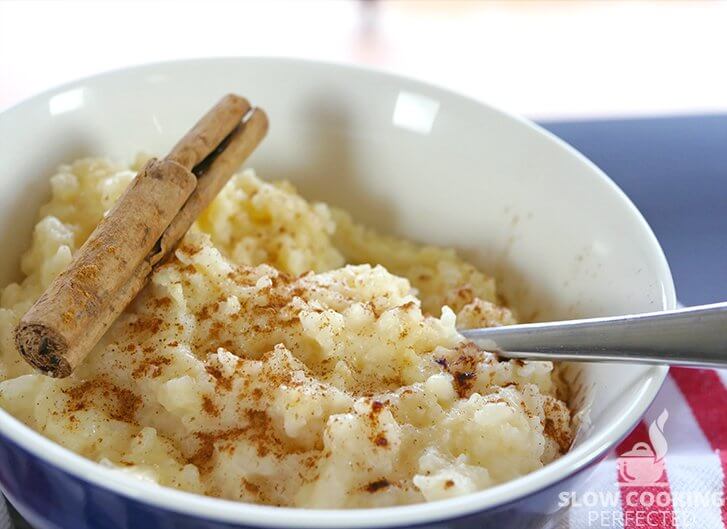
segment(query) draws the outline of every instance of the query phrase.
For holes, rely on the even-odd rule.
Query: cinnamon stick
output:
[[[233,94],[229,94],[224,97],[206,114],[192,128],[171,150],[166,159],[174,161],[191,170],[200,163],[215,150],[232,131],[239,125],[241,120],[251,109],[249,102],[241,97]]]
[[[151,159],[77,253],[68,269],[59,275],[20,321],[15,337],[19,352],[32,365],[50,376],[67,377],[83,360],[118,316],[144,286],[153,270],[170,252],[194,221],[263,138],[267,130],[267,118],[260,109],[252,110],[243,98],[229,94],[209,111],[172,150],[165,160]],[[249,113],[249,118],[243,124],[242,118]]]
[[[184,207],[174,219],[161,238],[158,254],[150,256],[149,260],[152,265],[156,264],[175,246],[206,207],[216,196],[224,186],[237,168],[250,156],[267,132],[268,128],[268,117],[261,108],[255,108],[245,122],[237,127],[223,143],[224,150],[212,160],[208,167],[198,169],[198,176],[197,187],[187,201]]]

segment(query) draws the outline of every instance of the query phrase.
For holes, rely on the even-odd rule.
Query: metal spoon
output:
[[[622,316],[462,330],[462,334],[484,349],[497,351],[501,357],[538,360],[605,361],[723,368],[727,368],[727,302],[659,312]]]

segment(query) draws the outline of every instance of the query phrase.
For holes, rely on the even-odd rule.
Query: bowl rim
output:
[[[637,397],[610,426],[553,462],[520,478],[477,492],[439,501],[392,507],[363,509],[318,509],[279,507],[246,503],[200,495],[154,484],[103,466],[79,455],[41,435],[0,408],[0,434],[33,456],[80,480],[136,501],[185,515],[222,522],[262,527],[312,528],[409,526],[464,517],[472,514],[505,506],[554,486],[597,462],[635,427],[657,394],[668,372],[668,366],[652,366],[644,375],[645,381]],[[427,94],[436,94],[481,106],[536,132],[556,148],[566,151],[590,169],[592,176],[606,183],[614,199],[620,200],[630,211],[649,241],[650,253],[660,265],[664,289],[661,301],[662,310],[676,308],[676,296],[673,281],[665,255],[649,225],[629,198],[601,169],[570,145],[528,119],[503,111],[477,99],[436,84],[366,66],[297,58],[252,56],[235,57],[225,56],[174,60],[140,64],[105,71],[71,81],[38,93],[1,111],[0,120],[15,112],[65,91],[114,76],[127,76],[164,68],[190,68],[208,63],[248,64],[275,63],[336,70],[344,76],[353,72],[413,86]]]

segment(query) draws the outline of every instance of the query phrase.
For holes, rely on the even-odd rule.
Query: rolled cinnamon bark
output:
[[[221,99],[212,109],[203,116],[185,136],[180,139],[167,156],[166,159],[174,161],[191,170],[217,149],[223,141],[240,123],[243,117],[250,111],[251,107],[246,99],[234,94],[228,94]]]
[[[233,174],[251,154],[266,134],[268,129],[268,117],[262,109],[255,108],[245,123],[239,125],[222,144],[224,148],[220,154],[213,159],[208,167],[199,170],[197,186],[182,209],[172,222],[161,238],[158,253],[149,257],[149,261],[154,265],[175,246],[206,207],[211,203]]]
[[[52,377],[66,377],[79,365],[118,316],[144,286],[153,270],[177,243],[194,221],[263,138],[267,130],[267,118],[261,110],[255,109],[244,124],[240,120],[251,109],[245,100],[236,96],[226,96],[173,148],[167,159],[161,161],[154,159],[147,163],[127,190],[78,251],[68,269],[59,275],[21,320],[16,330],[16,344],[22,356],[32,365]]]
[[[126,191],[78,251],[70,266],[55,279],[22,319],[15,335],[21,354],[34,366],[55,376],[67,376],[97,341],[111,322],[103,319],[104,307],[128,281],[133,271],[151,250],[196,187],[196,177],[188,170],[175,162],[152,159],[145,165]]]

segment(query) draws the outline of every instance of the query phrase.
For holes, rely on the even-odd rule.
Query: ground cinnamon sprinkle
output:
[[[98,377],[62,391],[69,397],[65,412],[70,413],[101,406],[112,419],[130,423],[134,423],[137,410],[142,404],[141,398],[128,389],[120,388],[104,378]]]
[[[152,334],[155,334],[159,332],[164,322],[160,317],[142,317],[128,324],[132,333],[139,333],[148,332]]]
[[[179,245],[178,251],[185,254],[189,255],[193,255],[201,251],[200,247],[190,244],[184,240],[180,246]],[[187,265],[190,266],[192,265]]]
[[[216,417],[220,414],[219,410],[212,400],[209,396],[205,395],[203,398],[203,402],[202,407],[204,411],[208,414]]]
[[[194,273],[196,272],[196,268],[193,264],[189,264],[180,268],[179,272],[189,274]]]
[[[441,358],[434,360],[453,376],[454,384],[457,395],[461,398],[467,398],[471,392],[473,386],[476,381],[478,368],[482,365],[484,358],[484,353],[477,348],[472,342],[465,342],[455,347],[456,356],[452,359]]]
[[[131,374],[135,379],[144,376],[149,376],[153,378],[157,377],[161,374],[163,367],[171,364],[171,357],[156,356],[151,358],[143,358]]]
[[[243,478],[241,480],[242,484],[247,491],[253,493],[257,494],[260,488],[256,485]]]
[[[240,428],[236,428],[220,432],[197,432],[194,434],[198,441],[198,450],[188,459],[188,463],[193,464],[198,467],[201,471],[206,471],[211,463],[216,443],[233,440],[237,438],[242,434],[244,430]]]
[[[388,440],[386,437],[383,433],[380,433],[375,436],[374,441],[373,441],[375,445],[380,447],[384,447],[388,446]]]
[[[219,300],[209,304],[205,304],[200,310],[196,312],[195,316],[197,320],[202,321],[207,320],[211,318],[213,314],[217,312],[219,307]]]
[[[219,321],[214,321],[211,326],[209,331],[210,337],[214,340],[219,340],[221,334],[225,327],[223,323]]]
[[[465,371],[460,371],[454,373],[455,388],[458,396],[461,398],[466,398],[470,392],[477,374],[473,372]]]
[[[376,481],[372,482],[365,486],[364,490],[370,493],[375,493],[385,488],[388,488],[391,484],[387,479],[381,479]]]
[[[544,434],[554,440],[558,445],[561,453],[567,452],[572,442],[572,433],[568,424],[561,428],[552,417],[557,416],[560,411],[557,404],[550,400],[546,400],[543,406],[544,408],[545,418],[543,422]]]
[[[246,416],[248,420],[248,425],[245,430],[251,440],[256,446],[258,455],[263,456],[267,455],[272,449],[282,445],[275,435],[272,424],[269,417],[266,412],[254,410],[246,410]]]
[[[417,307],[418,306],[417,302],[411,300],[399,306],[400,309],[406,311]]]
[[[260,491],[259,487],[253,483],[244,478],[241,478],[241,486],[248,492],[253,495],[258,496]]]
[[[378,425],[380,413],[384,410],[385,404],[380,401],[375,400],[371,402],[371,409],[368,414],[368,417],[372,424],[374,426]]]
[[[381,313],[373,302],[369,301],[367,303],[366,301],[366,306],[373,314],[376,319],[380,319]]]
[[[170,307],[172,302],[170,298],[165,296],[165,297],[158,298],[154,298],[153,301],[153,306],[158,309],[165,309]]]
[[[291,453],[302,453],[302,451],[290,446],[278,437],[272,421],[266,412],[255,410],[247,410],[245,414],[247,425],[222,431],[210,432],[198,432],[194,434],[199,444],[197,451],[187,461],[197,466],[202,472],[206,472],[214,454],[215,448],[219,451],[234,450],[234,443],[225,446],[225,442],[233,442],[239,439],[244,439],[250,442],[255,446],[258,456],[263,457],[270,455],[281,457]]]
[[[218,367],[214,366],[205,366],[206,372],[214,378],[216,386],[227,391],[230,391],[232,387],[232,378],[224,375]]]
[[[288,454],[302,453],[305,451],[289,444],[290,440],[287,441],[280,438],[274,425],[269,415],[265,411],[251,410],[247,410],[245,414],[248,420],[248,424],[244,429],[246,437],[255,445],[259,456],[263,457],[269,454],[278,457],[282,457]]]

